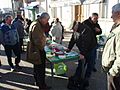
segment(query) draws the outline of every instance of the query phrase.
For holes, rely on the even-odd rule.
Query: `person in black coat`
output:
[[[77,46],[79,50],[81,55],[87,55],[87,54],[89,51],[90,50],[96,45],[96,42],[94,38],[93,39],[94,36],[93,31],[88,27],[82,23],[78,22],[74,27],[73,29],[74,31],[71,39],[68,46],[68,50],[71,50],[73,47],[75,43],[76,45]]]
[[[102,30],[99,24],[98,23],[98,14],[96,13],[92,13],[92,16],[87,19],[84,21],[82,22],[89,27],[90,29],[91,27],[91,31],[92,29],[94,33],[94,37],[97,43],[97,37],[95,36],[102,34]],[[96,72],[97,70],[95,67],[96,51],[97,47],[98,46],[96,42],[96,46],[94,48],[92,53],[91,53],[93,57],[92,59],[93,63],[90,64],[93,66],[93,71]]]
[[[78,66],[74,75],[75,76],[70,77],[69,80],[69,82],[71,82],[71,78],[72,78],[72,83],[68,83],[68,88],[71,89],[71,88],[77,90],[75,89],[77,86],[83,86],[81,85],[77,85],[81,83],[82,80],[82,84],[84,84],[83,80],[84,81],[86,77],[86,75],[90,74],[87,72],[88,71],[90,67],[89,68],[91,62],[90,61],[90,56],[91,58],[90,54],[92,50],[96,45],[96,41],[94,37],[94,32],[87,26],[82,23],[78,22],[77,22],[75,26],[74,24],[73,31],[74,31],[72,35],[71,39],[68,46],[67,52],[71,51],[74,45],[76,44],[77,48],[78,47],[80,54],[80,60],[78,62]],[[85,66],[83,65],[87,65],[88,67],[86,70],[86,72],[84,76],[84,77],[83,79],[82,74],[84,67],[81,66]],[[75,84],[74,81],[77,82],[79,83],[77,84]],[[83,87],[79,87],[77,88],[81,88],[81,90],[83,89]],[[82,62],[84,61],[85,63]],[[75,88],[73,88],[74,86]]]

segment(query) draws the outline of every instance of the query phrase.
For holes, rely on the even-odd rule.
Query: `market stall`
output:
[[[78,61],[79,60],[79,56],[77,52],[73,51],[69,52],[66,52],[66,50],[67,48],[61,45],[54,42],[50,42],[48,43],[50,44],[45,46],[46,56],[49,63],[50,61],[51,69],[51,74],[53,78],[54,74],[54,71],[53,73],[54,65],[54,64],[62,62],[74,61]]]

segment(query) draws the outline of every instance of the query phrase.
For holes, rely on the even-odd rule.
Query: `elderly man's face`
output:
[[[46,25],[48,23],[49,19],[47,18],[44,18],[40,19],[40,21],[42,25]]]
[[[120,21],[120,12],[113,12],[112,10],[112,16],[110,17],[114,20],[112,21],[116,23],[118,22],[119,19]]]
[[[97,15],[93,15],[91,18],[91,20],[94,22],[92,23],[96,23],[98,20],[98,16]]]

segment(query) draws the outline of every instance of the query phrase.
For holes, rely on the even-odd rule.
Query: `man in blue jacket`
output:
[[[12,20],[12,16],[9,15],[5,17],[5,23],[1,28],[3,35],[3,45],[5,49],[5,52],[7,56],[8,62],[11,68],[11,71],[14,71],[16,66],[17,69],[21,69],[21,67],[19,66],[21,55],[20,57],[20,53],[19,38],[18,33],[15,27],[11,24]],[[12,51],[13,51],[16,57],[15,60],[15,68],[12,62]]]

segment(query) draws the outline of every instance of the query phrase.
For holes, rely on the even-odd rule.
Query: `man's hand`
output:
[[[100,29],[96,27],[95,30],[96,32],[100,32]]]
[[[85,59],[84,55],[80,54],[80,60],[81,60]]]
[[[67,48],[65,51],[68,52],[72,51],[71,50]]]

